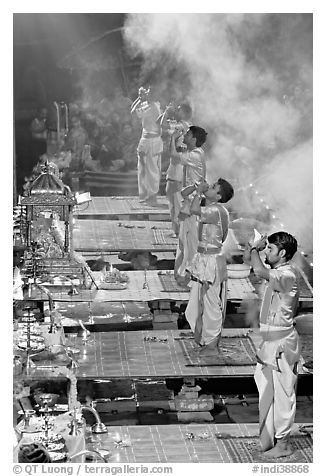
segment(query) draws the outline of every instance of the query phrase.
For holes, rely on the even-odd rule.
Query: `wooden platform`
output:
[[[69,296],[67,290],[52,293],[54,301],[77,302],[111,302],[120,301],[124,302],[139,301],[147,302],[154,301],[174,301],[181,302],[188,301],[189,297],[189,292],[170,292],[164,291],[161,281],[159,278],[158,271],[154,270],[146,271],[146,277],[148,288],[144,289],[145,275],[145,271],[127,271],[126,273],[130,280],[125,290],[80,290],[78,295]],[[228,291],[227,298],[231,301],[240,301],[244,299],[253,299],[257,297],[253,286],[248,278],[241,279],[228,279]],[[47,295],[36,289],[30,297],[35,300],[48,300]],[[99,279],[100,273],[94,272],[94,276]]]
[[[81,351],[78,358],[79,364],[77,371],[77,378],[92,380],[96,379],[125,378],[138,378],[145,377],[149,378],[216,377],[224,376],[233,377],[253,377],[255,365],[201,366],[189,366],[179,341],[175,339],[180,337],[180,331],[171,330],[161,331],[147,331],[119,332],[105,332],[93,333],[85,346],[79,337],[70,342],[72,346],[77,346]],[[259,334],[246,329],[223,329],[223,336],[241,336],[250,333],[251,339],[257,349],[260,342]],[[34,379],[50,379],[51,371],[37,367],[32,369],[29,378]],[[152,341],[154,336],[157,341]]]
[[[167,199],[163,196],[157,197],[157,206],[152,206],[139,202],[139,198],[136,196],[125,197],[117,196],[111,197],[92,197],[92,201],[75,207],[74,211],[74,215],[81,219],[106,219],[133,220],[137,219],[160,220],[169,221],[170,218]]]
[[[175,251],[177,244],[177,239],[171,237],[172,231],[169,222],[149,221],[117,221],[95,220],[76,220],[73,231],[74,249],[81,252],[96,252],[100,251],[105,252],[136,251]]]
[[[173,292],[164,290],[162,283],[159,277],[158,273],[171,273],[171,271],[163,271],[151,270],[146,272],[146,281],[148,287],[144,289],[145,275],[145,271],[125,271],[129,279],[126,289],[120,290],[96,290],[95,288],[90,290],[79,290],[79,294],[70,296],[67,288],[61,291],[52,291],[50,286],[47,288],[51,291],[54,301],[61,301],[74,303],[79,302],[134,302],[141,301],[145,302],[160,301],[165,301],[186,302],[189,298],[189,292],[181,291],[177,291]],[[253,275],[249,278],[233,279],[228,279],[227,300],[234,302],[240,302],[244,300],[258,299],[260,296],[256,289],[256,280]],[[48,301],[47,295],[39,290],[33,290],[30,299]],[[304,291],[308,290],[307,286],[303,291],[303,295],[300,294],[299,300],[302,302],[310,302],[312,298]],[[100,273],[94,272],[94,276],[97,281],[100,279]]]
[[[69,338],[67,343],[81,349],[78,358],[79,366],[77,370],[77,378],[86,380],[120,378],[148,378],[219,377],[223,376],[232,377],[253,377],[256,364],[250,365],[230,365],[190,366],[186,356],[178,339],[182,336],[190,334],[190,331],[168,330],[143,330],[145,331],[122,332],[96,332],[92,333],[88,342],[83,344],[80,337]],[[222,336],[229,337],[249,335],[255,347],[259,346],[261,339],[256,329],[223,329]],[[41,368],[42,364],[38,363],[39,368],[32,368],[28,378],[35,379],[51,379],[51,370]],[[305,375],[300,366],[299,373]]]
[[[89,448],[105,448],[110,452],[109,463],[240,463],[262,462],[257,439],[259,429],[257,424],[191,424],[187,425],[165,425],[123,426],[109,427],[107,434],[90,436],[87,446]],[[308,463],[312,462],[312,438],[303,436],[300,430],[301,424],[294,424],[290,440],[293,447],[297,448],[295,442],[297,437],[301,451],[296,450],[293,456],[279,459],[277,463],[294,462]],[[117,444],[117,440],[123,443]]]
[[[225,376],[253,376],[255,365],[237,366],[221,366],[199,367],[188,366],[188,362],[179,342],[175,337],[180,337],[180,331],[171,330],[159,331],[147,330],[149,331],[117,332],[104,332],[92,333],[89,341],[85,346],[79,337],[69,340],[70,344],[81,349],[78,359],[79,365],[76,378],[92,380],[96,379],[125,378],[137,378],[144,377],[153,378],[162,377],[166,378],[199,377],[208,376],[212,377]],[[51,379],[54,374],[51,370],[42,368],[41,361],[36,368],[32,368],[29,375],[29,379]],[[248,329],[224,329],[223,336],[238,336],[248,333]],[[255,345],[260,341],[259,335],[250,334]],[[153,337],[157,338],[156,342],[144,340]]]

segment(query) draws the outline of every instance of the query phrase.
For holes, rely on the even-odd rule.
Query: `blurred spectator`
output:
[[[130,123],[126,123],[123,127],[120,139],[121,150],[122,158],[124,161],[125,165],[124,167],[126,171],[135,170],[137,165],[137,154],[138,136],[138,132],[133,129]]]
[[[63,150],[67,151],[71,151],[72,157],[70,168],[77,169],[77,171],[80,167],[80,163],[85,145],[88,144],[88,135],[86,131],[82,126],[80,117],[76,115],[71,117],[71,128],[66,138]]]
[[[130,112],[130,108],[132,104],[132,100],[129,98],[123,95],[123,93],[120,87],[115,87],[113,95],[113,99],[112,106],[113,110],[117,113],[119,117],[121,122],[124,123],[128,121],[129,119]]]
[[[120,159],[121,157],[120,147],[118,139],[114,131],[110,126],[106,126],[103,130],[102,136],[100,140],[100,148],[98,156],[99,161],[102,169],[107,171],[111,166],[113,161]]]

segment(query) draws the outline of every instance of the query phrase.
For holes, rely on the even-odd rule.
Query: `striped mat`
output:
[[[261,462],[270,463],[311,463],[313,460],[313,441],[310,436],[302,435],[291,436],[290,443],[294,451],[290,456],[276,458],[269,458],[261,451],[258,437],[239,437],[235,438],[230,435],[227,436],[216,434],[216,436],[224,445],[231,458],[233,463],[257,463]]]
[[[210,355],[202,356],[194,350],[198,347],[191,335],[193,333],[188,333],[185,337],[176,338],[178,341],[181,347],[187,362],[186,366],[192,367],[213,366],[239,366],[256,365],[256,352],[255,347],[250,337],[246,335],[240,336],[222,336],[219,348],[219,352],[214,355]]]

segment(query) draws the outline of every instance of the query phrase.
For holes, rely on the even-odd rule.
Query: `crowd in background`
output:
[[[113,172],[126,172],[137,171],[137,148],[142,131],[142,125],[137,116],[130,113],[132,100],[124,95],[120,87],[115,87],[109,97],[100,98],[91,104],[85,104],[85,101],[79,100],[67,104],[67,124],[61,119],[61,131],[58,135],[57,112],[53,105],[43,106],[38,109],[33,120],[30,125],[34,165],[47,161],[55,163],[58,168],[65,183],[70,184],[70,173],[87,171],[108,173]],[[162,165],[162,173],[166,172],[169,164],[169,154],[168,149],[169,137],[165,137],[163,129],[162,136],[163,142]],[[35,174],[25,177],[25,183],[33,179]],[[171,118],[171,108],[170,104],[169,109]],[[37,165],[34,172],[38,171]]]
[[[120,171],[125,172],[137,169],[137,155],[136,151],[141,131],[141,125],[137,119],[130,114],[131,100],[124,96],[120,88],[115,88],[112,99],[104,98],[88,107],[79,101],[68,104],[68,120],[67,129],[61,132],[61,138],[57,135],[56,112],[53,108],[40,107],[30,126],[33,144],[34,156],[35,161],[46,159],[57,164],[60,170],[65,174],[72,172],[94,171],[101,172]]]

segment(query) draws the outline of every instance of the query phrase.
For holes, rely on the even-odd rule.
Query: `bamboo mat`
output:
[[[88,449],[99,447],[108,449],[111,455],[109,459],[109,463],[236,463],[269,462],[261,458],[261,452],[257,450],[259,428],[257,424],[191,424],[187,425],[160,425],[124,426],[108,427],[108,434],[98,435],[92,435],[87,442]],[[295,424],[290,441],[295,450],[295,454],[289,457],[279,459],[277,463],[297,462],[312,463],[312,439],[299,433],[299,424]]]
[[[145,271],[127,271],[125,272],[129,278],[129,282],[126,289],[120,290],[79,290],[79,295],[69,296],[67,290],[60,292],[52,293],[54,301],[77,302],[85,302],[89,301],[94,302],[121,302],[141,301],[146,302],[161,300],[159,301],[188,301],[189,297],[189,291],[168,292],[165,290],[157,270],[151,270],[146,272],[146,279],[148,287],[144,289],[145,275]],[[240,279],[229,279],[227,285],[227,299],[233,301],[240,301],[244,299],[250,299],[257,298],[253,287],[248,278]],[[33,290],[31,298],[35,300],[48,300],[47,295],[38,290]],[[174,278],[170,271],[166,271],[166,276],[170,276],[169,280],[174,281]],[[100,279],[100,273],[94,272],[95,279]],[[159,272],[164,274],[164,271]]]
[[[172,233],[170,224],[166,222],[144,221],[125,221],[121,222],[117,221],[97,220],[76,220],[73,232],[73,237],[74,249],[77,251],[108,251],[112,252],[117,251],[175,251],[177,244],[177,239],[169,236]],[[159,242],[157,239],[157,230],[161,230]]]
[[[106,217],[108,218],[113,216],[128,215],[164,215],[165,219],[169,219],[168,203],[166,197],[162,196],[157,198],[157,206],[154,206],[139,202],[139,198],[135,196],[125,197],[118,197],[114,196],[112,197],[92,197],[92,201],[87,204],[83,204],[75,207],[74,212],[75,216],[82,217]]]

